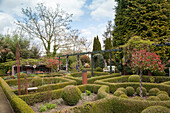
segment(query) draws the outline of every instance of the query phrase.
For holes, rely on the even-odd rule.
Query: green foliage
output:
[[[117,91],[121,91],[125,93],[126,94],[127,94],[127,90],[125,88],[121,87],[116,90]]]
[[[94,61],[93,59],[94,63],[94,68],[95,68],[99,67],[104,68],[104,60],[103,55],[99,54],[95,54],[93,57]]]
[[[155,96],[151,96],[146,99],[148,101],[160,101],[159,97]]]
[[[134,98],[133,96],[133,99],[138,100],[145,100],[143,98],[139,96],[135,96]]]
[[[130,77],[129,75],[128,82],[140,82],[140,78],[139,75],[131,75]]]
[[[160,94],[164,94],[168,95],[169,94],[165,91],[159,91],[159,93],[158,91],[156,95],[158,96]]]
[[[169,113],[169,108],[162,106],[157,106],[159,105],[155,106],[152,106],[148,107],[141,112],[142,113]]]
[[[155,82],[155,78],[153,77],[151,77],[149,78],[151,83],[154,83]]]
[[[129,96],[133,96],[135,92],[135,89],[133,87],[129,86],[127,87],[126,88],[128,97]]]
[[[104,47],[105,45],[105,50],[109,50],[113,48],[111,40],[111,38],[106,38],[105,43]],[[109,57],[109,52],[103,54],[105,60],[106,58],[108,61]]]
[[[98,37],[99,36],[95,37],[94,38],[93,47],[93,51],[101,51],[101,44]]]
[[[168,39],[169,35],[169,23],[169,4],[168,0],[157,0],[155,1],[149,0],[145,2],[140,0],[134,0],[136,1],[128,0],[116,0],[118,1],[118,5],[116,8],[116,13],[115,24],[113,32],[114,41],[113,39],[113,45],[117,47],[117,46],[125,44],[130,38],[130,37],[135,35],[140,36],[144,39],[149,39],[149,40],[157,42],[159,44],[163,44]],[[170,52],[169,49],[170,47],[166,46],[162,46],[164,47],[154,47],[157,52],[165,62],[167,60]]]
[[[160,98],[159,99],[162,101],[165,101],[170,100],[170,97],[168,95],[164,94],[160,94],[156,96]]]
[[[146,88],[142,87],[142,95],[145,96],[147,95],[147,91]],[[140,88],[139,86],[136,90],[137,95],[140,95]]]
[[[161,83],[161,84],[170,85],[170,81],[165,82]]]
[[[47,103],[44,105],[48,108],[46,109],[51,109],[56,108],[56,104],[52,104],[51,102]]]
[[[75,86],[71,85],[69,86],[67,86],[63,89],[62,94],[62,98],[67,104],[72,106],[77,104],[77,103],[81,97],[81,92],[79,88]]]
[[[103,72],[103,69],[101,67],[97,67],[96,70],[96,71],[101,72]]]
[[[42,105],[40,105],[39,111],[42,112],[43,112],[47,111],[47,107]]]
[[[129,97],[125,94],[121,94],[119,97],[127,99],[129,99]]]
[[[115,96],[119,96],[123,94],[126,94],[122,91],[115,91],[114,94]]]
[[[91,91],[86,90],[86,93],[89,97],[91,95]]]
[[[156,95],[160,90],[157,88],[153,88],[149,90],[149,95],[152,96],[156,96]]]

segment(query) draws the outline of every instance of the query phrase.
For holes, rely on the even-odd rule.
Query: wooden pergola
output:
[[[66,57],[66,71],[69,72],[69,67],[68,66],[69,58],[68,60],[69,56],[73,56],[77,55],[77,59],[78,69],[78,73],[80,71],[80,67],[79,56],[82,55],[87,54],[91,54],[91,74],[93,77],[93,55],[99,53],[104,53],[109,52],[110,64],[110,74],[112,74],[112,62],[111,58],[113,50],[114,51],[122,51],[122,49],[113,49],[109,50],[98,51],[90,52],[85,52],[81,53],[69,54],[65,55],[57,56],[59,59],[59,69],[60,71],[61,67],[60,63],[61,64],[60,58],[62,57]]]

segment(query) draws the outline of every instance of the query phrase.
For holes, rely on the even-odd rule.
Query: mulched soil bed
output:
[[[56,108],[52,109],[53,110],[48,110],[42,113],[53,113],[53,112],[62,110],[71,108],[77,106],[85,104],[86,102],[90,102],[98,100],[97,99],[97,94],[91,93],[90,97],[89,95],[88,97],[86,93],[83,93],[82,99],[80,99],[78,103],[76,103],[78,104],[74,106],[70,106],[65,103],[62,98],[57,99],[49,101],[53,104],[56,104]],[[29,106],[36,112],[34,113],[41,113],[43,112],[39,112],[39,110],[40,106],[45,104],[47,102],[42,102],[40,103],[34,104],[33,106]]]

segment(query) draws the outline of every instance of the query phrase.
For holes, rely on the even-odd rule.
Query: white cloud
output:
[[[9,32],[16,28],[16,24],[15,26],[14,21],[15,19],[11,16],[5,13],[0,12],[0,33],[7,33],[9,30]]]
[[[117,4],[114,0],[93,0],[91,5],[89,5],[89,9],[92,10],[91,13],[92,18],[94,19],[109,18],[113,18],[115,14],[115,11],[113,10]]]
[[[60,4],[60,8],[61,8],[68,13],[73,14],[73,15],[72,19],[75,20],[80,19],[78,18],[84,14],[82,8],[84,5],[86,0],[69,0],[16,0],[2,0],[0,4],[0,11],[2,11],[4,12],[0,14],[0,19],[3,21],[0,21],[0,33],[4,32],[5,31],[9,28],[15,26],[14,21],[18,19],[23,17],[21,10],[23,8],[32,7],[32,8],[36,6],[38,2],[39,3],[43,3],[48,7],[56,8],[57,4]]]
[[[94,37],[96,37],[98,35],[100,42],[103,48],[103,38],[102,40],[103,36],[102,35],[105,29],[105,27],[107,23],[103,23],[101,24],[100,24],[96,26],[91,26],[87,28],[81,30],[81,35],[79,36],[82,36],[88,39],[89,40],[93,41]],[[92,42],[91,49],[92,49],[93,44]]]

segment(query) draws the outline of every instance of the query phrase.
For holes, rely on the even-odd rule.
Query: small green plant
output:
[[[60,105],[61,105],[61,101],[59,100],[57,100],[57,104]]]
[[[89,97],[91,95],[91,91],[86,90],[86,93]]]
[[[42,112],[43,112],[47,111],[47,107],[42,105],[40,105],[39,111]]]
[[[56,104],[52,104],[51,102],[47,103],[44,105],[48,108],[46,109],[51,109],[56,108]]]
[[[81,98],[79,99],[83,99],[83,95],[85,94],[81,93]]]
[[[154,83],[155,82],[155,78],[153,77],[151,77],[149,78],[151,83]]]

